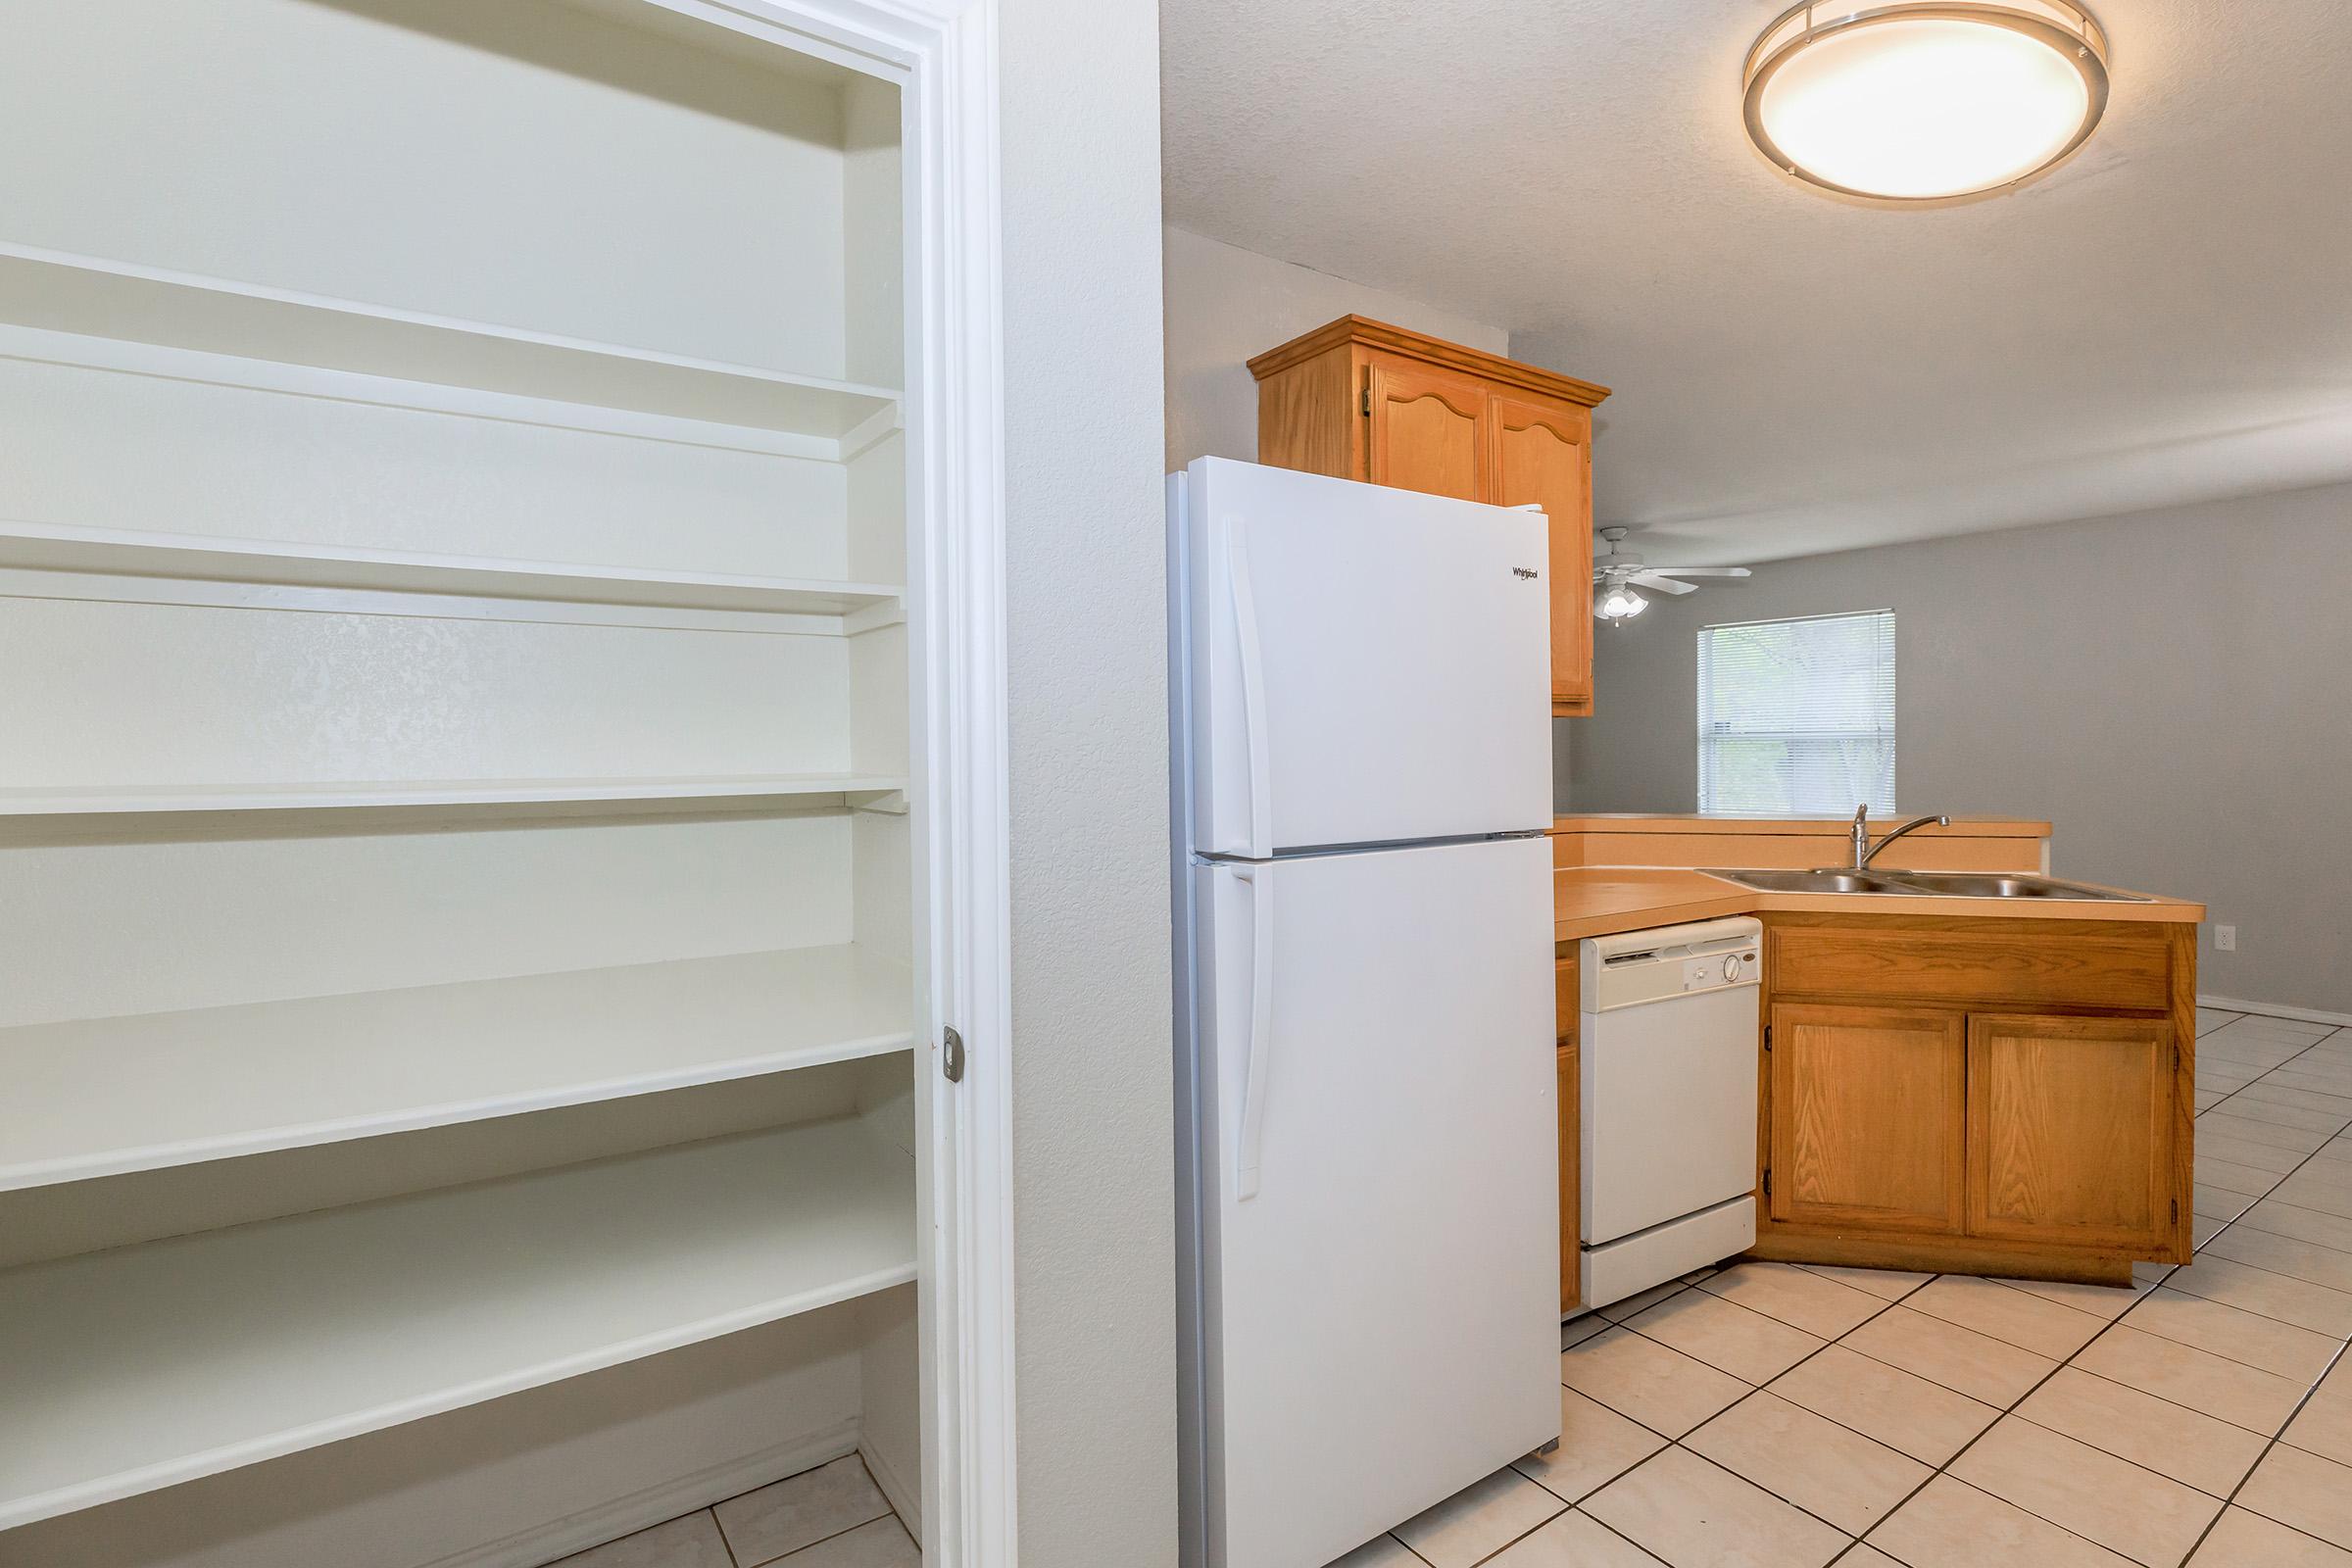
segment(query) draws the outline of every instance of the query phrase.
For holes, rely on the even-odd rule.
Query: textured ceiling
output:
[[[2352,479],[2352,7],[2341,0],[2107,0],[2095,7],[2113,39],[2114,99],[2101,129],[2076,161],[2025,192],[1955,208],[1895,212],[1843,204],[1778,175],[1748,147],[1738,113],[1740,60],[1780,0],[1162,0],[1165,203],[1175,225],[1508,327],[1518,356],[1612,386],[1596,441],[1599,520],[1635,524],[1655,560],[1742,562]]]

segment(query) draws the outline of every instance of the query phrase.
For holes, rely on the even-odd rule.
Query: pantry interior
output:
[[[943,1409],[932,1346],[955,1341],[930,1278],[941,1143],[938,955],[962,942],[932,827],[945,654],[912,374],[924,314],[909,292],[906,74],[722,7],[636,0],[214,0],[202,7],[11,6],[0,124],[34,155],[0,163],[0,1075],[1,1554],[63,1568],[536,1563],[855,1450],[919,1540]]]

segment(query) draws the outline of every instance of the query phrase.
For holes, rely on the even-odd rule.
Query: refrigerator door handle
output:
[[[1235,1168],[1236,1200],[1249,1200],[1257,1195],[1271,1036],[1270,1028],[1272,937],[1270,866],[1228,867],[1237,880],[1249,886],[1250,894],[1251,950],[1249,996],[1250,1021],[1245,1044],[1244,1088]]]
[[[1262,654],[1242,520],[1236,517],[1226,530],[1226,564],[1229,589],[1235,614],[1249,781],[1250,856],[1263,858],[1272,855],[1270,815],[1270,762]]]

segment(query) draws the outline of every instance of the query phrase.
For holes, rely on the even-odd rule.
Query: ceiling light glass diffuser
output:
[[[1599,597],[1595,607],[1595,616],[1605,621],[1617,622],[1629,619],[1642,613],[1647,607],[1647,601],[1628,586],[1617,584],[1608,587]]]
[[[1997,193],[2029,181],[2066,158],[2092,133],[2106,106],[2109,91],[2106,36],[2091,15],[2065,0],[1864,5],[1840,0],[1792,7],[1757,39],[1744,68],[1744,115],[1750,137],[1772,164],[1802,180],[1844,195],[1896,204],[1944,202]]]

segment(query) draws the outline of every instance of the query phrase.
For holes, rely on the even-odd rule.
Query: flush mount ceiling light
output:
[[[1775,166],[1817,186],[1848,196],[1903,205],[1959,200],[2012,189],[2055,166],[2090,136],[2105,108],[2109,91],[2106,35],[2090,14],[2065,0],[1863,5],[1839,0],[1792,7],[1767,28],[1748,54],[1743,74],[1745,123],[1757,147]]]

